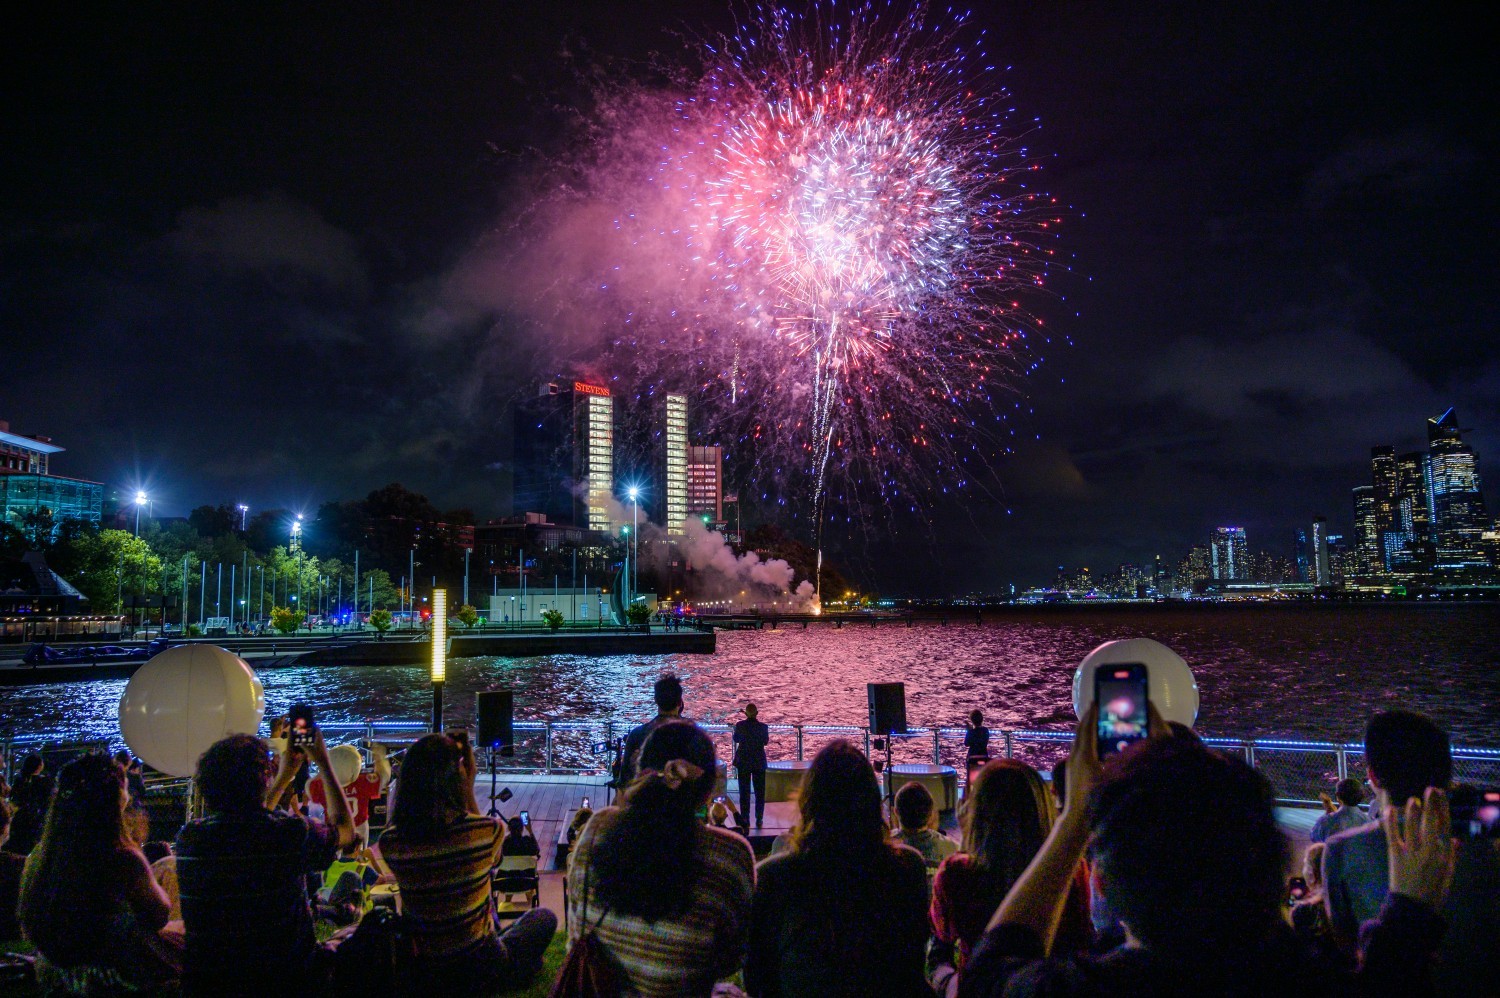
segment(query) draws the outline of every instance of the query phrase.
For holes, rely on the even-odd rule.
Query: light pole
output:
[[[437,732],[442,731],[443,703],[442,694],[446,676],[447,630],[447,590],[435,588],[432,593],[431,649],[432,653],[431,680],[433,696],[432,731]]]
[[[628,496],[633,504],[632,554],[631,559],[631,597],[633,601],[638,589],[638,559],[639,537],[639,489],[636,485],[628,488]]]
[[[150,500],[146,492],[142,491],[137,491],[135,498],[136,511],[135,536],[139,537],[141,511],[142,507],[146,506]]]
[[[240,528],[241,534],[247,530],[248,520],[248,515],[249,507],[245,504],[238,504],[237,509],[240,514]]]
[[[291,597],[299,604],[294,610],[301,611],[303,607],[300,597],[302,593],[302,550],[301,541],[302,519],[301,515],[297,515],[292,525],[291,532],[293,548],[297,555],[295,566],[297,578],[297,594]]]
[[[461,605],[469,605],[469,573],[470,557],[472,553],[472,548],[466,546],[465,551],[464,580],[463,587],[463,601]]]

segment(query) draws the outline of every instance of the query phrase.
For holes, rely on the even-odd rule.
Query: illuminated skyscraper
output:
[[[1436,543],[1437,564],[1444,567],[1478,566],[1487,563],[1482,554],[1481,536],[1490,526],[1481,489],[1477,458],[1470,447],[1463,443],[1455,412],[1452,408],[1428,421],[1429,452],[1428,475],[1432,532]]]
[[[1312,571],[1312,580],[1318,587],[1326,587],[1332,584],[1332,569],[1330,559],[1328,530],[1326,518],[1319,517],[1314,520],[1309,545],[1309,559]]]
[[[693,446],[688,448],[687,471],[687,512],[689,516],[710,517],[712,523],[723,523],[723,465],[722,448],[718,446]]]
[[[666,398],[663,454],[664,468],[663,502],[665,527],[669,536],[681,536],[688,507],[688,409],[687,396],[680,394],[668,394]]]
[[[513,509],[515,513],[540,512],[553,522],[607,532],[611,526],[605,499],[612,494],[614,483],[614,401],[608,387],[575,381],[571,385],[547,384],[536,397],[517,404],[514,425],[514,488]]]
[[[1377,551],[1383,550],[1385,544],[1384,535],[1399,530],[1397,467],[1394,447],[1380,446],[1371,449],[1372,486],[1376,536],[1374,541]]]
[[[1377,511],[1376,489],[1372,486],[1360,486],[1352,489],[1356,544],[1360,574],[1376,573],[1384,570],[1385,564],[1377,523]]]
[[[1240,527],[1218,527],[1215,531],[1210,544],[1210,560],[1211,578],[1219,580],[1241,580],[1250,578],[1250,568],[1245,530]]]

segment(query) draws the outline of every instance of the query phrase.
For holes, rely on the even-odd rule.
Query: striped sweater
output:
[[[691,904],[682,916],[649,923],[638,917],[607,911],[596,896],[585,896],[585,882],[591,890],[596,884],[587,872],[596,839],[607,832],[619,814],[618,808],[605,808],[593,815],[571,852],[567,877],[570,944],[592,929],[620,974],[625,994],[651,996],[708,995],[716,981],[733,974],[743,965],[748,942],[750,908],[754,885],[754,858],[746,840],[724,828],[700,827],[695,854],[683,860],[697,864],[698,873],[691,888]]]
[[[491,888],[491,871],[499,855],[505,827],[500,820],[474,815],[461,816],[438,837],[409,840],[397,826],[386,829],[379,841],[380,853],[396,877],[402,901],[403,914],[416,942],[419,955],[439,958],[460,955],[496,934]]]

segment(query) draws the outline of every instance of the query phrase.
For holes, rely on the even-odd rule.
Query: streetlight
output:
[[[238,504],[236,507],[240,514],[240,529],[242,533],[247,530],[249,506],[245,504]]]
[[[627,494],[633,505],[633,530],[631,566],[632,575],[631,584],[631,595],[633,600],[638,590],[638,555],[639,533],[639,487],[633,485],[628,488]]]
[[[145,491],[137,491],[134,499],[137,508],[136,512],[135,535],[139,536],[141,508],[151,501]]]
[[[465,547],[465,554],[464,582],[463,589],[463,603],[460,605],[469,605],[469,568],[470,558],[472,551],[472,547]]]
[[[299,604],[296,609],[301,610],[302,576],[301,570],[302,562],[302,548],[301,544],[302,516],[298,514],[291,527],[291,541],[293,549],[297,553],[296,569],[298,593],[291,598]]]

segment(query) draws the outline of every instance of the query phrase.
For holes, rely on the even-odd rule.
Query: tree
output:
[[[565,618],[562,612],[553,608],[545,609],[541,614],[541,618],[551,631],[556,632],[563,625]]]
[[[284,635],[292,634],[297,630],[306,615],[300,610],[295,610],[285,607],[275,607],[271,610],[270,619],[271,625],[279,632]]]
[[[456,614],[457,619],[467,628],[472,628],[479,621],[479,614],[474,606],[466,604],[459,608]]]
[[[627,620],[630,624],[639,626],[648,624],[652,615],[652,611],[648,604],[643,602],[633,603],[626,607],[626,614]]]
[[[188,523],[200,536],[208,538],[216,538],[228,535],[237,531],[240,519],[239,511],[233,506],[222,504],[217,506],[204,505],[193,509],[188,516]]]
[[[392,627],[393,620],[393,616],[390,610],[381,608],[373,611],[370,615],[370,624],[381,636]]]
[[[61,561],[69,565],[69,571],[65,576],[90,600],[90,610],[95,613],[112,614],[121,612],[123,594],[152,594],[161,592],[162,564],[145,540],[125,531],[109,529],[80,535],[69,541],[69,550]]]

